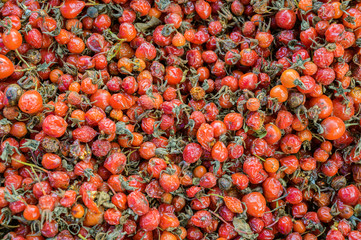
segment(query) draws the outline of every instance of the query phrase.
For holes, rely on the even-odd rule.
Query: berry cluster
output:
[[[361,240],[361,2],[340,0],[62,0],[3,0],[0,6],[0,238],[10,240],[248,240],[345,240]]]

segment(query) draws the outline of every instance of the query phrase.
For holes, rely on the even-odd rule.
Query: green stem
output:
[[[79,238],[83,240],[88,240],[86,238],[79,233],[78,236]]]
[[[207,195],[219,197],[223,199],[225,197],[217,194],[209,194]]]
[[[27,71],[31,70],[30,71],[34,69],[36,69],[36,67],[29,67],[31,68],[20,69],[16,69],[15,72],[20,72]]]
[[[13,160],[27,166],[34,167],[38,169],[47,173],[49,172],[45,169],[38,166],[34,164],[23,162],[19,160],[12,158],[12,160]]]
[[[17,49],[15,51],[18,56],[21,60],[22,61],[26,64],[28,68],[32,68],[31,67],[27,62],[21,55]]]

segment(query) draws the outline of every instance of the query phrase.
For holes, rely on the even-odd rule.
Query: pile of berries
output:
[[[0,8],[0,238],[10,240],[268,240],[276,239],[291,240],[361,240],[361,3],[356,0],[58,0],[1,0]]]

